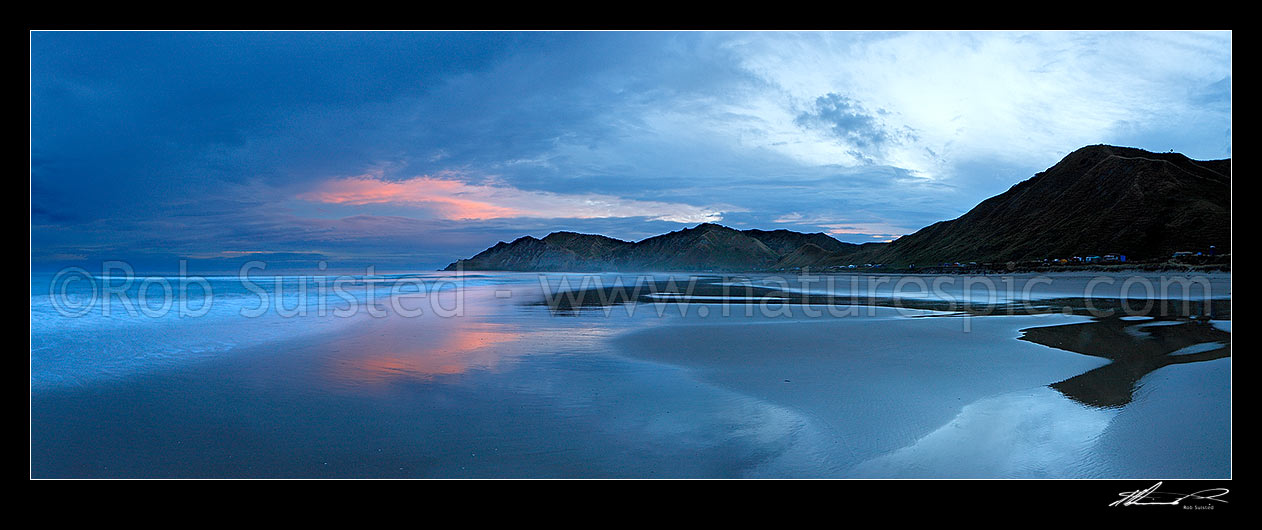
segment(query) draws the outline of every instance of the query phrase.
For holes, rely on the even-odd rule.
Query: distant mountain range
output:
[[[469,259],[454,262],[445,270],[570,271],[749,271],[828,267],[870,263],[896,267],[961,262],[991,263],[1119,253],[1134,259],[1151,259],[1182,251],[1203,251],[1214,245],[1221,254],[1230,252],[1231,160],[1194,161],[1178,153],[1155,153],[1132,148],[1097,145],[1077,149],[1054,166],[985,201],[957,219],[937,223],[889,243],[846,244],[823,233],[806,234],[787,230],[739,230],[710,223],[633,242],[596,235],[557,231],[541,239],[525,236],[508,243],[501,242]]]

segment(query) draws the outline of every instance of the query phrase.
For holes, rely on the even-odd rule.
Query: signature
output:
[[[1225,488],[1212,488],[1189,494],[1157,491],[1163,482],[1158,482],[1147,489],[1118,493],[1122,498],[1113,502],[1108,506],[1159,505],[1175,506],[1188,499],[1226,503],[1227,501],[1220,498],[1230,491]]]

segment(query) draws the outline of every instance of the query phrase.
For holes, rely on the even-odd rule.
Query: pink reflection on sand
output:
[[[412,380],[429,380],[442,375],[454,375],[477,369],[493,369],[504,360],[506,352],[493,346],[519,340],[524,336],[507,325],[483,322],[471,322],[456,326],[433,330],[428,334],[421,335],[389,333],[364,336],[345,346],[354,350],[348,355],[335,359],[331,366],[330,376],[339,382],[360,385],[380,385],[403,379]]]

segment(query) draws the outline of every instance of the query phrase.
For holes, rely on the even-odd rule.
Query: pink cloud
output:
[[[597,194],[564,194],[551,192],[523,190],[509,186],[472,184],[453,179],[421,176],[400,180],[387,180],[371,174],[327,180],[315,189],[297,196],[302,200],[327,204],[350,205],[365,205],[384,204],[410,206],[431,210],[442,218],[454,220],[478,220],[521,217],[550,218],[581,218],[644,217],[685,223],[721,221],[723,211],[714,207],[700,207],[684,204],[637,200]]]
[[[375,204],[408,204],[432,208],[439,212],[440,216],[449,219],[472,219],[477,220],[521,216],[521,212],[513,208],[500,206],[475,198],[464,198],[470,196],[476,197],[481,186],[470,186],[458,181],[441,179],[425,176],[399,181],[389,181],[369,176],[359,176],[327,181],[314,191],[300,195],[299,199],[330,204],[364,205]]]

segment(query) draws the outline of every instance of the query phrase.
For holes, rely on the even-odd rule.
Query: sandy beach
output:
[[[110,342],[110,349],[66,352],[35,365],[53,375],[32,390],[32,470],[38,477],[504,477],[917,478],[1221,478],[1230,476],[1230,320],[1135,316],[1096,317],[1058,313],[984,316],[893,307],[822,307],[778,305],[770,315],[750,305],[694,301],[685,306],[624,305],[552,311],[534,275],[487,275],[466,286],[466,310],[460,317],[361,317],[336,323],[309,316],[283,323],[290,336],[212,354],[162,354],[163,363],[128,372],[122,360],[99,364],[110,371],[72,373],[56,364],[65,355],[102,355],[144,347]],[[244,324],[263,330],[272,324],[226,318],[199,331],[229,335]]]

